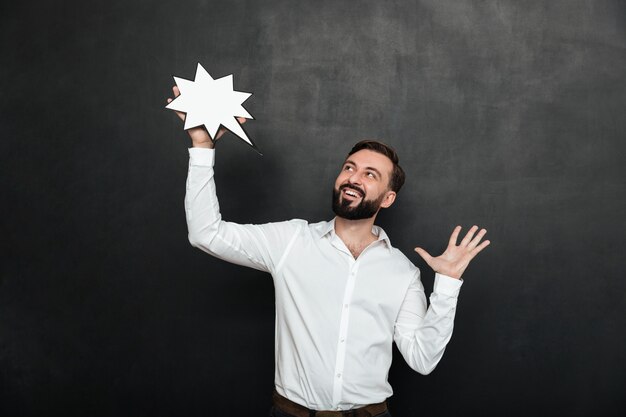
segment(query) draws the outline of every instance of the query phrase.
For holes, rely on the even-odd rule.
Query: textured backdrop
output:
[[[397,352],[389,377],[396,394],[390,400],[393,416],[622,416],[626,411],[626,285],[624,273],[626,222],[626,117],[626,4],[621,1],[187,1],[27,1],[0,5],[0,143],[2,183],[0,310],[0,416],[51,415],[54,410],[69,416],[131,416],[220,415],[233,406],[231,415],[266,416],[273,384],[274,301],[271,277],[211,258],[188,245],[183,203],[189,141],[174,113],[164,109],[175,75],[192,79],[198,61],[215,77],[234,73],[235,89],[254,92],[245,107],[257,118],[245,127],[264,154],[263,158],[230,134],[218,144],[216,178],[223,216],[227,220],[250,223],[299,218],[316,221],[331,219],[330,189],[346,152],[360,138],[377,138],[395,146],[409,178],[395,205],[379,218],[394,243],[418,265],[429,293],[434,272],[411,250],[415,245],[440,254],[455,224],[485,226],[492,244],[466,270],[453,338],[437,370],[427,377],[412,372]]]

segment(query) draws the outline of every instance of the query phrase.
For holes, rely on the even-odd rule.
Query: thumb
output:
[[[432,259],[431,255],[426,251],[423,249],[419,247],[417,247],[413,249],[416,252],[428,263],[429,260]]]

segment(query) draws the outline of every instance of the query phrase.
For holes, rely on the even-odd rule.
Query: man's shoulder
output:
[[[259,225],[267,231],[271,230],[278,231],[282,233],[294,233],[300,231],[306,227],[308,223],[307,221],[300,219],[291,219],[282,221],[270,222]]]
[[[307,231],[315,233],[323,233],[330,228],[332,228],[332,221],[323,221],[312,223],[303,219],[295,218],[293,219],[273,222],[269,222],[260,226],[264,226],[274,228],[279,228],[288,230],[299,231],[303,232]]]
[[[382,227],[376,225],[374,232],[378,235],[380,239],[384,240],[385,245],[389,251],[389,260],[390,264],[396,265],[400,268],[403,268],[412,272],[419,270],[412,262],[404,253],[404,252],[392,245],[389,237]]]
[[[411,276],[419,275],[419,268],[406,256],[404,252],[397,248],[392,246],[387,241],[387,245],[389,245],[389,259],[388,263],[390,271],[401,274],[407,274]]]
[[[406,256],[404,252],[397,248],[392,246],[391,249],[392,256],[394,260],[395,261],[400,262],[404,264],[408,267],[415,269],[417,268],[410,259]]]
[[[294,227],[300,227],[305,226],[309,223],[306,220],[294,218],[294,219],[265,223],[267,224],[279,226]]]

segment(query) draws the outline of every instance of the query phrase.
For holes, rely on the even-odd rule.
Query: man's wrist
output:
[[[195,142],[192,141],[192,147],[197,148],[201,148],[212,149],[214,148],[214,144],[212,141],[195,143]]]
[[[436,273],[433,287],[433,291],[438,293],[443,294],[454,297],[458,297],[459,292],[462,285],[464,281],[459,278],[454,278],[440,273]]]

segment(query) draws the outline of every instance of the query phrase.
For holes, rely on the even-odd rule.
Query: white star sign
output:
[[[258,151],[255,145],[248,137],[236,118],[241,117],[249,119],[254,119],[241,104],[253,94],[245,92],[235,91],[233,87],[233,78],[232,74],[214,80],[209,73],[198,63],[194,81],[176,77],[173,78],[180,91],[180,95],[168,104],[165,108],[186,113],[184,128],[185,130],[199,126],[204,125],[212,139],[216,136],[221,125],[243,140]]]

